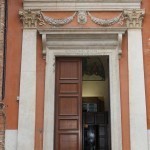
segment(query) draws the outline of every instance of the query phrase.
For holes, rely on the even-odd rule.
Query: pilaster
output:
[[[19,110],[18,131],[18,133],[17,150],[34,150],[35,136],[35,121],[36,101],[36,52],[37,36],[37,32],[36,28],[38,20],[39,14],[38,10],[33,11],[29,10],[22,10],[24,11],[19,11],[20,19],[22,20],[23,24],[23,29],[22,50],[21,71],[20,85],[20,89]]]
[[[137,9],[139,10],[125,10],[124,13],[124,17],[125,17],[128,29],[128,59],[129,79],[129,101],[130,121],[130,134],[131,146],[131,150],[148,150],[147,128],[146,104],[145,92],[144,73],[143,60],[142,39],[142,30],[141,30],[143,18],[144,18],[145,11],[141,9]]]

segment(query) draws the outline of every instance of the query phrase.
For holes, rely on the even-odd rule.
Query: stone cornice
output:
[[[23,4],[23,8],[26,9],[41,9],[43,11],[77,11],[81,10],[88,11],[123,11],[125,9],[140,9],[141,5],[141,1],[140,0],[136,0],[131,2],[131,0],[124,2],[117,2],[115,1],[107,3],[108,2],[99,2],[89,1],[83,2],[79,1],[77,2],[73,1],[67,2],[60,1],[40,0],[24,0]]]
[[[23,27],[26,28],[36,28],[39,21],[40,21],[41,15],[40,10],[33,10],[27,9],[29,10],[19,10],[20,21],[21,19],[23,23]]]
[[[125,20],[126,20],[126,24],[128,28],[141,28],[142,26],[142,22],[145,14],[145,10],[141,9],[127,9],[129,10],[124,10],[124,14],[123,12],[124,16]]]

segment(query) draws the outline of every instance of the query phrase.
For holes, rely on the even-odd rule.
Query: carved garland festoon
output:
[[[123,13],[119,14],[118,16],[111,19],[103,19],[95,17],[88,12],[88,14],[93,22],[96,24],[103,26],[109,26],[113,25],[117,23],[121,25],[123,25],[123,22],[124,18]]]
[[[45,16],[42,12],[41,14],[44,20],[43,22],[45,22],[51,25],[56,26],[62,26],[67,24],[71,22],[71,20],[72,22],[76,14],[76,11],[73,15],[63,19],[55,19],[51,17]]]
[[[83,24],[87,23],[87,15],[89,16],[92,21],[93,22],[98,25],[106,27],[109,26],[113,25],[119,23],[117,24],[123,25],[126,20],[126,26],[129,28],[141,28],[142,26],[142,22],[144,17],[145,11],[141,9],[132,10],[130,9],[128,10],[124,10],[123,13],[122,13],[115,17],[110,19],[104,19],[98,18],[92,15],[91,13],[84,11],[75,12],[73,15],[66,18],[60,19],[56,19],[45,15],[39,10],[23,10],[19,11],[20,18],[23,22],[24,28],[36,28],[38,24],[39,26],[46,25],[46,24],[59,27],[59,26],[63,26],[72,22],[76,15],[78,15],[77,18],[77,20],[79,24]]]

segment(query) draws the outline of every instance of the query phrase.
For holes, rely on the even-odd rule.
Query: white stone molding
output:
[[[119,69],[118,48],[118,34],[124,33],[126,29],[100,29],[65,29],[61,29],[43,30],[39,30],[40,34],[44,35],[44,46],[46,44],[46,66],[45,89],[44,112],[44,133],[43,150],[54,149],[54,117],[55,105],[54,107],[55,99],[55,57],[70,57],[74,56],[74,57],[97,56],[108,55],[109,57],[110,80],[110,104],[111,110],[110,108],[111,114],[111,144],[112,150],[122,150],[122,137],[121,116],[120,93]],[[101,45],[104,41],[103,37],[104,39],[111,39],[107,41],[108,46]],[[80,37],[82,37],[79,40],[85,39],[80,43],[79,41],[75,41]],[[97,39],[97,47],[92,44]],[[71,35],[74,39],[74,41],[69,41]],[[63,37],[63,41],[61,41],[61,34]],[[115,37],[116,43],[115,41],[111,42]],[[46,35],[46,43],[45,41],[45,34]],[[97,37],[94,39],[92,38]],[[62,45],[63,42],[63,47]]]
[[[85,11],[79,11],[78,14],[77,19],[79,24],[86,24],[87,22],[87,12]]]
[[[16,150],[17,148],[17,138],[18,134],[17,130],[5,130],[5,150]]]
[[[150,129],[147,130],[148,138],[148,150],[150,150]]]
[[[54,126],[55,122],[54,118],[54,114],[55,108],[54,110],[55,96],[55,73],[54,69],[55,59],[54,55],[46,55],[46,68],[45,85],[45,91],[44,108],[44,125],[43,142],[43,150],[54,150]],[[48,76],[49,75],[51,76]]]
[[[141,28],[142,26],[142,22],[145,14],[145,10],[141,9],[127,9],[129,10],[124,10],[124,16],[126,20],[127,27],[130,28]]]
[[[107,27],[103,28],[58,28],[42,29],[38,29],[41,35],[42,33],[43,47],[43,54],[45,58],[46,52],[46,47],[48,47],[50,49],[58,49],[58,46],[61,50],[62,48],[69,49],[78,49],[81,47],[83,47],[87,49],[98,48],[107,48],[109,49],[110,47],[118,50],[118,54],[121,55],[122,51],[121,49],[122,41],[122,35],[125,33],[126,29],[127,28],[112,28]],[[74,41],[70,41],[70,37],[71,37],[75,40]],[[86,39],[87,41],[84,40]],[[63,35],[63,39],[62,37]]]
[[[143,59],[142,40],[142,36],[141,29],[128,29],[128,60],[129,80],[129,102],[130,122],[130,136],[131,150],[148,150],[148,146],[147,129],[147,123],[146,104],[145,91],[144,74]]]
[[[122,49],[122,34],[120,34],[122,33],[118,34],[118,53],[121,59]]]
[[[46,53],[46,34],[42,34],[42,41],[43,45],[42,43],[43,47],[43,48],[42,52],[44,56]]]
[[[22,20],[24,28],[36,28],[37,27],[37,23],[40,21],[41,15],[39,10],[33,10],[29,9],[27,10],[19,10],[20,21],[21,20]]]
[[[117,23],[122,25],[123,23],[124,18],[122,13],[120,14],[116,17],[109,19],[103,19],[95,17],[90,13],[88,11],[88,14],[93,22],[96,24],[103,26],[109,26],[113,25]]]
[[[22,51],[21,70],[20,89],[19,111],[18,122],[18,133],[17,146],[17,150],[34,150],[35,136],[35,121],[36,101],[36,54],[37,30],[35,29],[24,29],[23,32]]]
[[[104,2],[85,1],[80,2],[70,1],[69,2],[57,1],[51,0],[53,1],[47,0],[24,0],[23,4],[23,8],[26,9],[41,9],[41,11],[77,11],[81,10],[86,11],[123,11],[125,9],[140,9],[141,5],[141,0],[132,1],[134,0],[129,0],[129,2],[125,1],[126,2],[116,2],[113,0],[113,2],[108,2],[110,3]]]

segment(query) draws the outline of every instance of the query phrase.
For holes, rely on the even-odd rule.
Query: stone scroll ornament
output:
[[[74,18],[76,14],[76,11],[73,15],[63,19],[55,19],[51,17],[46,16],[42,13],[41,12],[42,18],[45,20],[43,21],[50,25],[55,26],[62,26],[68,24],[73,21]]]
[[[88,14],[93,22],[96,24],[103,26],[109,26],[113,25],[117,23],[121,25],[123,25],[123,22],[124,18],[123,13],[119,14],[118,16],[110,19],[103,19],[95,17],[88,12]]]

